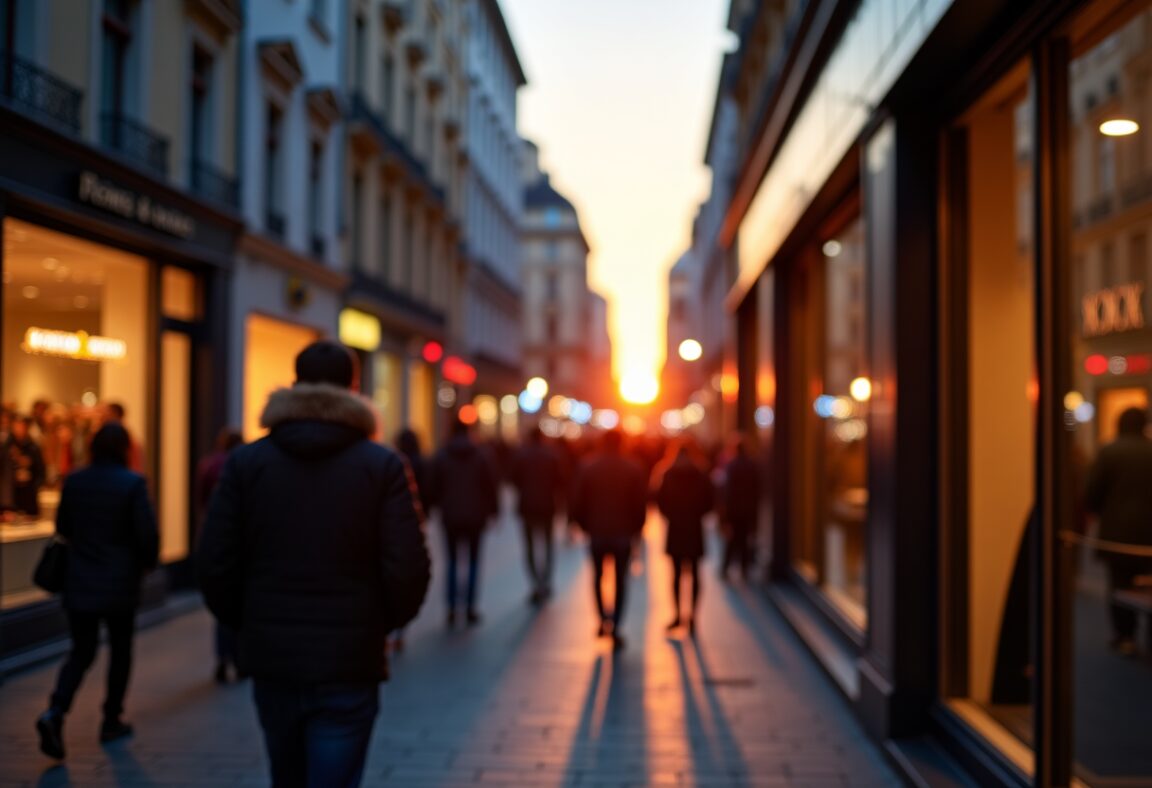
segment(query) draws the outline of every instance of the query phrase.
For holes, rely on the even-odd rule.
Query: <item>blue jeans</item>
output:
[[[317,786],[337,788],[355,788],[361,781],[373,724],[379,708],[379,683],[349,683],[303,684],[256,679],[253,684],[253,694],[265,739],[274,787]]]

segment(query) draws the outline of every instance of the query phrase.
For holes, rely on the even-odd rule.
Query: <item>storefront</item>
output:
[[[6,175],[0,193],[0,232],[3,238],[0,328],[0,425],[5,450],[0,469],[0,657],[6,661],[65,632],[58,601],[31,585],[31,570],[52,533],[63,477],[86,462],[91,435],[107,420],[121,419],[132,437],[131,466],[147,477],[158,515],[163,571],[148,576],[144,606],[162,605],[168,587],[185,581],[194,520],[193,475],[196,458],[209,449],[212,431],[223,419],[223,379],[212,372],[222,367],[222,297],[240,224],[232,213],[186,195],[71,138],[15,115],[4,115],[8,123],[0,141],[0,170]]]
[[[815,73],[739,226],[740,280],[730,299],[742,333],[739,355],[742,422],[771,448],[772,596],[849,699],[866,726],[906,769],[963,767],[981,784],[1152,784],[1148,709],[1152,707],[1152,511],[1146,532],[1101,533],[1093,510],[1108,505],[1099,450],[1115,438],[1123,412],[1148,406],[1152,375],[1152,343],[1146,306],[1152,209],[1152,2],[898,3],[864,2],[851,15],[812,17],[809,34],[825,36],[825,48],[805,50],[795,68]]]

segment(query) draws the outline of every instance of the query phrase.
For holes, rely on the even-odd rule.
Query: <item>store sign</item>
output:
[[[151,197],[139,194],[88,171],[82,171],[79,177],[78,199],[82,202],[156,230],[183,239],[190,238],[195,232],[195,221],[188,214],[155,201]]]
[[[381,329],[379,320],[374,316],[355,309],[345,308],[339,314],[339,335],[341,342],[348,346],[369,352],[373,352],[379,348],[381,337]]]
[[[1088,338],[1145,328],[1145,319],[1142,297],[1145,287],[1144,283],[1131,283],[1102,290],[1082,296],[1083,335]]]
[[[456,356],[448,356],[444,359],[441,370],[443,377],[450,382],[464,386],[470,386],[475,382],[477,375],[475,368],[463,360]]]
[[[89,334],[83,331],[71,332],[31,327],[26,331],[22,348],[26,353],[92,361],[121,360],[126,357],[126,341],[119,339]]]

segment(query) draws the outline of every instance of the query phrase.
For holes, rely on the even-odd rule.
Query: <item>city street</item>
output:
[[[636,563],[626,625],[627,649],[614,655],[607,640],[597,640],[589,570],[582,545],[559,542],[555,598],[540,611],[528,605],[517,522],[507,518],[490,533],[485,549],[481,601],[484,622],[477,628],[446,629],[439,573],[420,618],[408,629],[406,649],[393,661],[393,680],[385,686],[364,784],[409,786],[514,785],[886,786],[900,784],[782,620],[753,588],[721,585],[711,564],[705,572],[701,619],[696,640],[666,634],[669,572],[662,551],[662,525],[650,517],[644,556]],[[55,662],[9,678],[0,688],[0,786],[254,786],[267,784],[264,758],[247,682],[220,687],[212,681],[209,616],[200,610],[143,632],[137,640],[136,665],[126,716],[138,727],[134,740],[102,748],[95,742],[105,663],[100,659],[89,677],[66,724],[67,764],[57,767],[38,753],[32,722],[43,705],[55,673]]]

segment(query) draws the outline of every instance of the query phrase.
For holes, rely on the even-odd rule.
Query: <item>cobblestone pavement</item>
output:
[[[393,679],[385,688],[365,778],[365,785],[428,786],[486,785],[531,786],[893,786],[899,782],[785,625],[752,588],[719,583],[710,562],[704,574],[701,619],[695,640],[665,633],[670,614],[669,571],[662,550],[662,527],[651,518],[643,555],[634,563],[625,631],[629,647],[617,654],[593,636],[596,624],[589,568],[581,545],[558,542],[556,596],[539,611],[527,604],[518,528],[506,519],[486,539],[481,598],[484,621],[478,628],[446,628],[439,575],[421,617],[408,629],[406,649],[393,661]],[[32,722],[47,698],[57,665],[26,671],[0,684],[0,786],[255,786],[268,784],[261,743],[247,683],[218,686],[211,679],[210,618],[196,611],[143,632],[137,640],[136,664],[126,715],[138,727],[135,739],[102,748],[96,742],[104,665],[102,657],[90,674],[66,723],[67,763],[57,767],[38,753]]]

